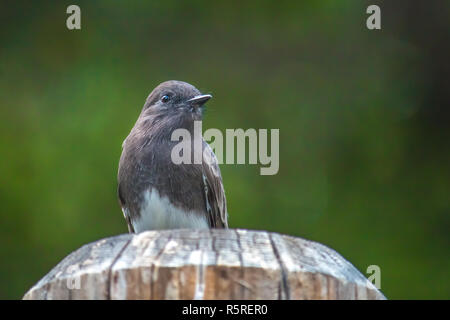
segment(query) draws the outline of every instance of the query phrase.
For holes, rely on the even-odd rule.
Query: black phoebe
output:
[[[145,230],[183,228],[228,228],[226,201],[219,167],[215,156],[210,147],[200,135],[201,163],[195,162],[176,164],[171,160],[172,148],[180,142],[172,140],[172,132],[179,128],[187,129],[193,138],[190,143],[195,144],[194,121],[202,121],[204,103],[210,99],[212,95],[203,95],[192,85],[179,81],[166,81],[157,86],[148,97],[138,119],[127,138],[123,141],[118,173],[118,195],[120,204],[130,232],[141,232]],[[198,150],[193,147],[192,160]]]

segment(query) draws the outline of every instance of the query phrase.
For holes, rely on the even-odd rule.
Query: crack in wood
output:
[[[107,287],[106,298],[107,300],[111,300],[111,284],[112,278],[111,280],[112,274],[112,269],[122,254],[132,241],[133,238],[130,238],[123,246],[116,256],[113,260],[109,268],[108,269],[107,283],[108,283]]]
[[[237,237],[237,242],[239,250],[238,254],[241,268],[240,269],[240,277],[243,281],[245,274],[244,267],[243,254],[243,250],[241,241],[241,237],[238,230],[236,229],[234,230]],[[243,286],[238,280],[237,282],[242,285],[239,287],[241,288],[240,291],[241,297],[244,297],[245,295],[245,286]]]
[[[166,241],[156,255],[154,260],[151,264],[150,269],[150,282],[149,286],[150,292],[150,299],[154,299],[155,295],[154,284],[153,277],[155,270],[156,263],[160,258],[164,252],[168,244],[169,244],[172,239],[172,235],[170,233],[169,235],[166,239]],[[162,237],[156,237],[153,241],[157,242],[156,241]]]
[[[285,293],[285,298],[286,300],[290,300],[290,291],[287,276],[287,271],[282,260],[278,249],[273,238],[273,233],[269,233],[269,237],[272,249],[280,267],[281,275],[280,290]],[[279,295],[279,300],[283,299],[282,298],[281,291]]]

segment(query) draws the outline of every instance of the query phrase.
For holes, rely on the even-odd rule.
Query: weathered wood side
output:
[[[69,255],[25,294],[24,299],[386,299],[381,293],[350,263],[333,250],[321,244],[299,238],[267,232],[236,229],[182,230],[149,231],[134,235],[122,235],[102,240],[86,245]]]

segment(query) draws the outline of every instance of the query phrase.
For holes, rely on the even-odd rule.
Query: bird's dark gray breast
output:
[[[206,203],[204,197],[204,187],[202,175],[202,168],[201,164],[174,164],[171,157],[173,147],[178,143],[166,138],[149,140],[144,137],[135,137],[131,136],[124,144],[124,148],[120,159],[118,176],[119,184],[119,198],[122,206],[126,208],[132,219],[139,217],[141,208],[143,204],[145,191],[155,188],[161,197],[167,197],[173,205],[183,210],[187,210],[200,213],[206,212]]]

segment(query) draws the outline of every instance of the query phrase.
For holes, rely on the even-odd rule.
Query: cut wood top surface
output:
[[[382,293],[375,288],[353,265],[332,249],[318,243],[295,237],[260,231],[233,229],[190,230],[181,229],[177,230],[149,231],[138,234],[127,234],[104,239],[85,245],[68,256],[55,267],[24,295],[24,299],[385,299]]]

